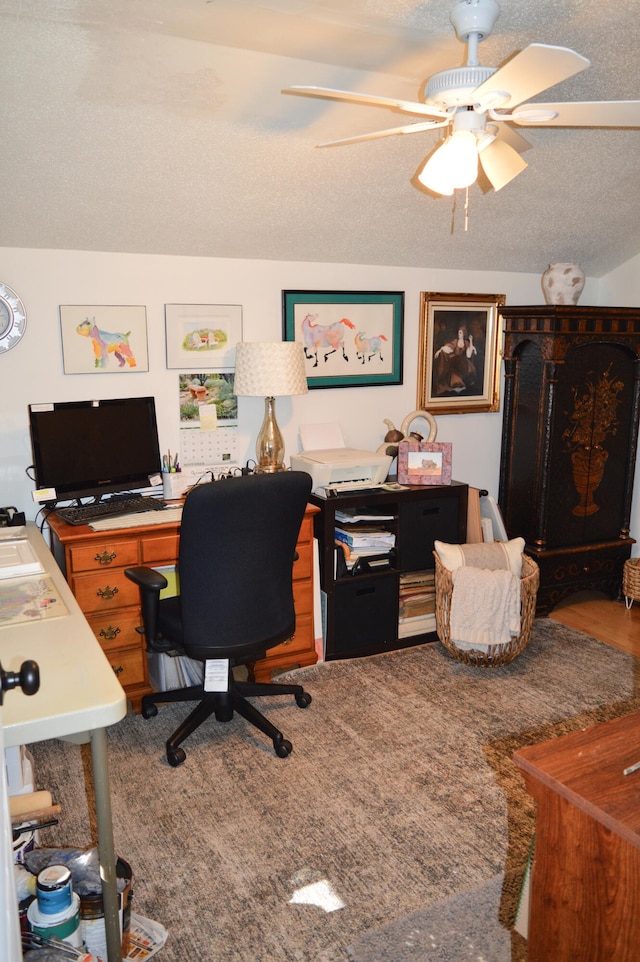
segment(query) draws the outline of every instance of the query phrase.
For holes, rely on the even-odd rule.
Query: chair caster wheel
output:
[[[296,696],[296,701],[297,705],[301,708],[305,708],[309,706],[312,700],[312,696],[306,692],[302,692],[301,694]]]
[[[181,748],[176,748],[175,750],[167,749],[167,759],[170,766],[174,767],[178,767],[183,764],[186,758],[186,752]]]
[[[287,757],[292,751],[293,747],[291,742],[285,738],[280,741],[274,741],[274,748],[275,752],[278,757],[283,758]]]
[[[141,711],[143,718],[148,719],[157,716],[158,712],[158,707],[154,704],[145,704],[144,699],[143,699]]]

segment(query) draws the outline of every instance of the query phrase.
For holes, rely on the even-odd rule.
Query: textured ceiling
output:
[[[438,139],[438,130],[318,150],[316,143],[399,125],[408,118],[388,110],[281,95],[292,84],[320,85],[415,100],[427,76],[465,63],[466,49],[456,38],[449,17],[454,0],[41,0],[0,0],[0,103],[2,111],[0,158],[1,246],[539,272],[551,261],[576,260],[590,276],[599,276],[640,251],[639,130],[528,129],[527,170],[497,193],[474,185],[469,192],[469,225],[465,232],[462,190],[457,199],[437,198],[412,186],[411,179]],[[538,96],[541,101],[640,99],[638,0],[503,0],[493,35],[479,46],[481,63],[497,66],[532,41],[571,47],[591,60],[590,69]]]

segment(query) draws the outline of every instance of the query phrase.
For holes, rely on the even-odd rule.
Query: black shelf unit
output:
[[[401,574],[434,569],[433,550],[435,540],[461,544],[466,540],[468,484],[454,481],[447,486],[411,486],[391,491],[384,489],[364,493],[352,492],[327,499],[313,494],[309,500],[321,510],[314,518],[314,529],[320,551],[320,585],[322,593],[326,660],[356,657],[407,647],[436,639],[435,631],[399,637],[399,587]],[[388,568],[360,573],[337,572],[335,539],[336,514],[338,510],[356,510],[363,513],[381,511],[394,517],[383,524],[396,533],[396,545]]]

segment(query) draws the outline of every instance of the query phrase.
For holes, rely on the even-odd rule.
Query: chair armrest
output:
[[[144,631],[147,645],[150,649],[161,650],[162,645],[158,643],[159,592],[168,585],[167,579],[154,569],[142,566],[137,566],[132,568],[125,569],[125,574],[127,578],[139,586]]]
[[[168,585],[168,581],[161,573],[154,569],[144,566],[136,566],[125,570],[125,574],[127,578],[137,584],[143,590],[151,590],[158,593]]]

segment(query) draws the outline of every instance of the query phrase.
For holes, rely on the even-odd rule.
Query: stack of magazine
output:
[[[335,515],[336,575],[364,573],[391,566],[395,547],[395,533],[389,529],[388,523],[394,521],[394,516],[353,510],[338,510]]]
[[[436,627],[435,612],[435,586],[433,569],[403,573],[400,577],[399,600],[399,620],[398,637],[407,637],[424,633],[435,631]]]

